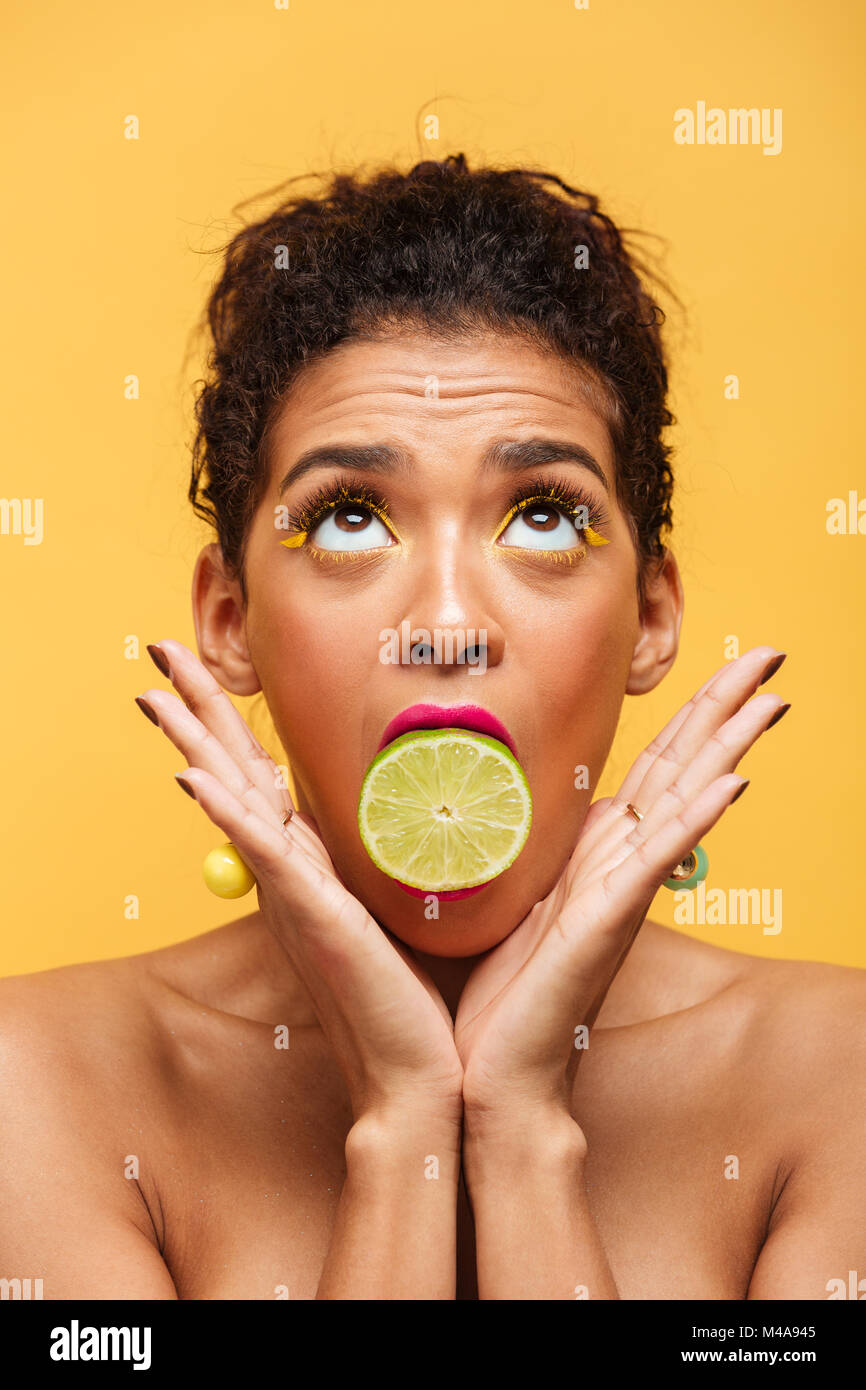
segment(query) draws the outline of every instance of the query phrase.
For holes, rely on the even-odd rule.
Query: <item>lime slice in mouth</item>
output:
[[[357,814],[360,836],[369,856],[384,873],[403,884],[430,893],[445,893],[487,883],[509,867],[523,848],[531,827],[532,805],[526,775],[508,748],[496,738],[457,727],[408,731],[379,752],[368,769],[361,788]]]

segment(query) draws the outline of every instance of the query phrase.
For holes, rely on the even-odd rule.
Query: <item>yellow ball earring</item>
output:
[[[256,884],[256,878],[234,845],[230,841],[210,851],[203,862],[203,875],[206,885],[215,895],[228,899],[239,898],[246,895]],[[289,810],[282,820],[284,830],[293,816],[293,811]]]
[[[248,893],[256,883],[256,879],[236,848],[230,841],[210,851],[204,859],[202,869],[204,880],[211,892],[220,897],[228,899],[240,898]]]

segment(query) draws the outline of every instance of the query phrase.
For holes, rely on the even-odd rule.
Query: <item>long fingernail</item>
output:
[[[773,727],[784,715],[791,707],[790,702],[780,707],[768,723],[766,729]]]
[[[160,648],[154,644],[148,644],[146,649],[157,668],[167,679],[172,680],[171,670],[167,658]]]
[[[179,774],[175,774],[175,779],[180,787],[192,798],[197,801],[197,797],[195,792],[191,785]]]
[[[750,779],[744,781],[736,791],[728,805],[733,804],[744,792],[750,783]]]
[[[135,697],[135,702],[145,715],[159,728],[159,719],[152,707],[143,697]]]
[[[771,661],[765,671],[759,684],[762,685],[772,678],[772,677],[779,669],[786,658],[787,653],[782,653]]]

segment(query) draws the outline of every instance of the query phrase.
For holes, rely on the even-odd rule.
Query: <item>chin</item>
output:
[[[407,946],[429,955],[453,958],[479,955],[493,948],[511,934],[533,905],[534,899],[521,911],[519,907],[520,895],[505,874],[477,888],[451,897],[407,889],[395,880],[387,880],[370,891],[355,893],[379,923]]]
[[[385,930],[414,950],[433,956],[457,958],[479,955],[496,947],[520,925],[532,908],[552,890],[567,863],[577,830],[562,816],[555,833],[541,833],[540,821],[534,825],[524,848],[509,869],[484,884],[450,894],[436,894],[404,885],[380,871],[369,859],[353,825],[330,825],[326,807],[314,818],[341,883]]]

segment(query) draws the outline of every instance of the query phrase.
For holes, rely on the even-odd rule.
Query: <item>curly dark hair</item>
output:
[[[248,528],[269,481],[269,439],[289,387],[302,368],[344,340],[374,338],[386,331],[420,328],[447,339],[490,329],[522,336],[574,363],[613,441],[618,499],[629,519],[636,548],[641,601],[647,565],[664,554],[663,534],[671,524],[672,473],[662,431],[676,421],[667,407],[668,370],[659,328],[666,318],[637,274],[665,283],[640,263],[594,195],[572,188],[555,175],[535,169],[470,168],[463,153],[417,164],[406,174],[386,166],[369,175],[332,172],[321,198],[290,194],[263,219],[247,224],[218,253],[225,260],[198,325],[212,340],[205,381],[198,381],[189,498],[196,512],[214,526],[228,570],[238,578],[245,603],[244,555]]]

